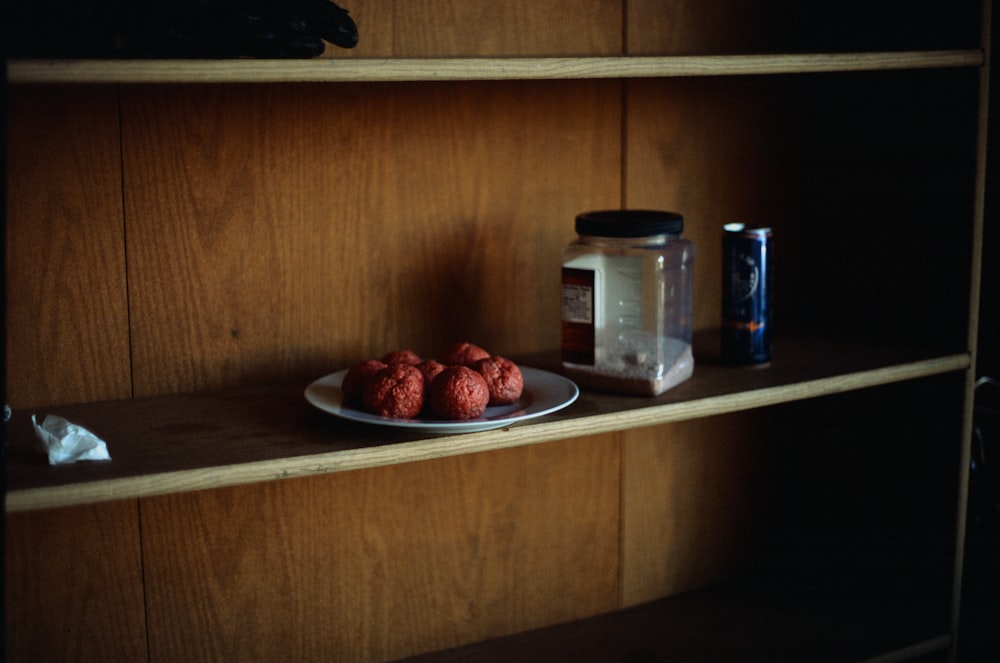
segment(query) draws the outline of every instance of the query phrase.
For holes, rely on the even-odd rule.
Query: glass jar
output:
[[[574,222],[578,238],[564,248],[562,267],[562,361],[566,374],[584,388],[656,396],[689,378],[693,372],[694,361],[691,346],[693,264],[695,255],[694,243],[681,238],[684,217],[676,213],[650,210],[606,210],[579,214]]]

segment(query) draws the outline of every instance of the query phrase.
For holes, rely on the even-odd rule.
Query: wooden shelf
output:
[[[13,60],[7,62],[7,80],[12,84],[179,83],[236,83],[492,80],[529,80],[753,75],[927,68],[980,67],[985,59],[980,49],[963,50],[755,55],[513,58],[332,59],[290,60],[239,59],[235,60]]]
[[[311,408],[303,398],[304,382],[68,406],[16,412],[9,426],[7,512],[14,512],[190,491],[395,464],[498,449],[733,412],[967,369],[971,360],[966,353],[926,356],[894,348],[861,348],[807,338],[779,338],[775,360],[768,368],[731,368],[719,365],[710,352],[697,349],[717,347],[711,335],[697,339],[695,377],[656,399],[586,392],[570,407],[543,418],[504,429],[451,436],[438,436],[344,421]],[[55,413],[87,428],[106,441],[113,460],[52,467],[35,446],[30,416]],[[522,364],[558,371],[556,355],[522,358]]]
[[[776,589],[784,586],[780,582],[766,586],[749,588],[734,584],[693,592],[582,620],[405,659],[409,663],[436,663],[529,661],[654,661],[807,660],[811,661],[906,660],[947,650],[952,640],[941,617],[943,604],[925,597],[908,600],[863,597],[854,591],[813,594]]]
[[[371,41],[315,59],[4,59],[10,110],[8,255],[20,257],[9,270],[8,380],[17,408],[5,425],[9,658],[72,660],[85,651],[105,660],[226,658],[445,661],[747,660],[954,660],[967,629],[960,618],[971,468],[976,327],[983,257],[992,2],[878,6],[859,24],[851,7],[681,2],[670,13],[654,2],[505,6],[486,15],[456,3],[374,3],[355,17]],[[452,436],[348,421],[313,408],[302,393],[313,379],[344,367],[351,356],[413,337],[417,350],[457,336],[533,352],[557,347],[547,285],[575,210],[614,205],[681,208],[699,250],[694,327],[719,324],[720,222],[768,222],[780,236],[780,319],[773,363],[756,369],[723,366],[715,333],[696,338],[694,377],[653,399],[585,390],[565,409],[504,428]],[[30,420],[60,414],[106,440],[112,460],[49,466]],[[920,239],[943,222],[950,230],[929,266]],[[513,357],[525,366],[560,372],[556,351]],[[845,213],[863,235],[842,242]],[[41,355],[56,369],[39,374],[31,359]]]

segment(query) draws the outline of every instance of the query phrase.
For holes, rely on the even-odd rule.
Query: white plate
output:
[[[481,418],[470,420],[398,419],[375,415],[343,405],[341,383],[348,369],[339,371],[323,377],[310,384],[305,391],[305,397],[308,402],[321,410],[345,419],[378,425],[398,427],[437,433],[466,433],[506,427],[516,423],[548,414],[568,406],[578,398],[579,390],[575,383],[560,375],[528,367],[520,367],[524,380],[524,387],[521,398],[514,404],[488,407]]]

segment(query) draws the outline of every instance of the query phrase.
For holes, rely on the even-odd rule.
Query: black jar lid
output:
[[[602,210],[582,213],[576,216],[575,231],[581,235],[604,237],[642,237],[660,235],[677,235],[683,231],[683,216],[674,212],[650,210]]]

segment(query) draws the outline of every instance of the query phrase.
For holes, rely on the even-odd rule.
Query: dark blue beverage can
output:
[[[722,249],[722,269],[723,273],[721,355],[724,363],[735,365],[761,365],[772,361],[772,297],[773,271],[771,266],[772,254],[772,230],[765,227],[751,227],[741,223],[730,223],[723,226]]]

